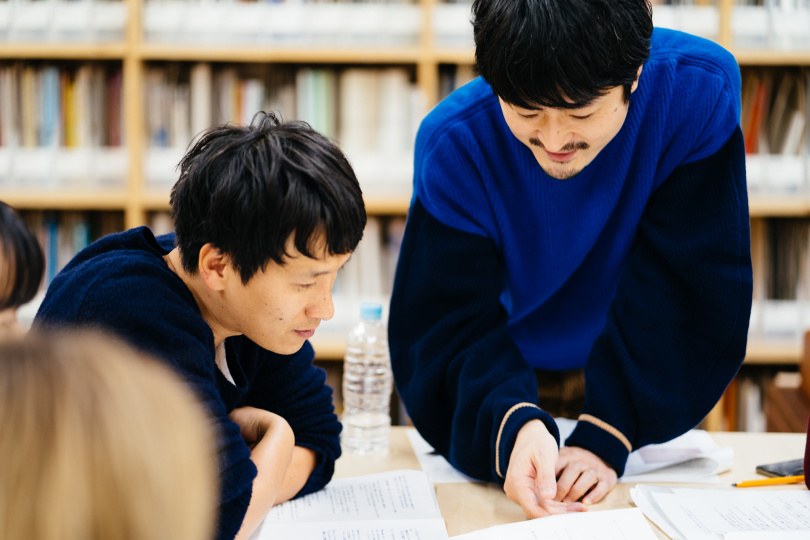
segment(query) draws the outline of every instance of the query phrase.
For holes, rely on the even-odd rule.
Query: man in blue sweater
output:
[[[411,419],[426,439],[459,470],[479,479],[499,482],[529,517],[580,510],[604,497],[622,473],[629,452],[647,444],[666,441],[694,427],[714,406],[743,361],[751,303],[752,283],[743,142],[740,129],[740,73],[733,56],[712,42],[677,32],[654,28],[647,0],[477,0],[472,4],[478,78],[452,94],[427,115],[417,135],[413,198],[396,277],[388,332],[396,383]],[[576,428],[561,449],[554,413],[578,417]],[[576,401],[578,390],[581,397],[572,413],[557,405]]]
[[[247,538],[273,505],[322,488],[330,480],[339,451],[339,426],[323,371],[312,366],[313,350],[308,341],[321,321],[334,315],[331,291],[337,272],[359,243],[367,220],[361,192],[352,168],[336,146],[302,122],[280,123],[273,115],[258,114],[250,127],[228,125],[207,131],[180,162],[180,177],[171,192],[171,206],[176,233],[156,238],[146,226],[105,237],[78,254],[52,282],[34,324],[42,327],[89,325],[112,331],[134,346],[168,363],[189,383],[214,418],[220,435],[220,498],[218,539]]]

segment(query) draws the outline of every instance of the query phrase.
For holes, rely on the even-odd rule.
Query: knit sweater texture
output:
[[[585,169],[565,182],[546,175],[529,149],[511,134],[491,87],[480,77],[450,95],[425,118],[417,135],[413,199],[396,276],[389,326],[392,359],[397,387],[416,427],[433,446],[460,470],[476,478],[502,482],[518,430],[529,420],[539,419],[559,438],[554,420],[537,406],[537,384],[533,369],[560,370],[585,367],[586,395],[582,418],[567,443],[593,451],[621,474],[629,451],[650,443],[663,442],[695,426],[708,413],[738,369],[744,357],[752,294],[748,212],[742,137],[739,128],[741,75],[732,55],[714,43],[674,31],[655,29],[650,52],[621,130]]]
[[[218,434],[221,495],[217,539],[232,539],[238,532],[250,500],[256,469],[238,426],[227,417],[236,407],[251,406],[274,412],[287,420],[294,432],[296,445],[312,449],[317,454],[317,466],[298,496],[319,490],[331,479],[335,461],[340,454],[339,437],[340,425],[333,411],[331,389],[325,385],[325,373],[312,365],[314,353],[308,342],[294,355],[279,355],[265,350],[243,336],[229,337],[224,342],[229,369],[235,384],[226,379],[215,364],[214,334],[202,316],[191,292],[162,258],[174,248],[174,233],[156,238],[147,227],[142,227],[102,238],[78,254],[52,282],[34,322],[35,326],[48,327],[89,326],[112,332],[136,348],[165,362],[191,386],[214,420]]]

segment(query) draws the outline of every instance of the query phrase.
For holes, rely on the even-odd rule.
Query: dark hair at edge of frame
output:
[[[32,300],[36,294],[42,281],[45,266],[44,255],[38,240],[14,209],[0,200],[0,257],[4,262],[0,262],[0,266],[6,263],[13,273],[14,278],[12,282],[8,283],[9,290],[0,290],[0,310],[18,307]],[[4,268],[0,267],[0,272],[6,272]]]
[[[361,240],[367,219],[361,190],[351,165],[336,144],[314,130],[306,122],[294,121],[283,122],[274,113],[256,113],[250,126],[226,125],[207,130],[180,162],[180,176],[171,193],[172,216],[184,269],[192,274],[198,270],[199,250],[208,242],[229,256],[244,284],[270,261],[284,265],[286,242],[293,233],[295,248],[305,256],[313,257],[314,242],[324,234],[329,254],[345,254],[353,251]]]
[[[568,109],[584,107],[613,87],[623,86],[625,102],[629,102],[632,84],[636,79],[638,69],[648,58],[653,27],[651,7],[647,0],[475,0],[472,7],[474,32],[476,68],[498,96],[506,102],[527,109],[546,107]]]

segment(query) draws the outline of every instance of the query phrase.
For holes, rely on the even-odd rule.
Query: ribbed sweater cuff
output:
[[[630,452],[629,443],[625,436],[607,424],[589,415],[582,415],[570,437],[566,441],[566,446],[574,446],[583,448],[590,451],[599,457],[615,470],[619,478],[623,474],[628,456]],[[587,420],[582,417],[587,416]]]
[[[496,474],[501,481],[504,479],[509,464],[509,460],[519,431],[528,421],[536,419],[541,420],[557,442],[559,447],[560,437],[558,427],[550,415],[532,403],[521,403],[514,406],[507,412],[502,421],[496,441],[495,468]]]

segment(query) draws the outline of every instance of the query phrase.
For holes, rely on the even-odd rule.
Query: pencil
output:
[[[804,475],[798,475],[796,476],[792,476],[776,477],[744,481],[732,484],[735,487],[750,487],[765,486],[786,484],[799,483],[804,482],[805,478]]]

